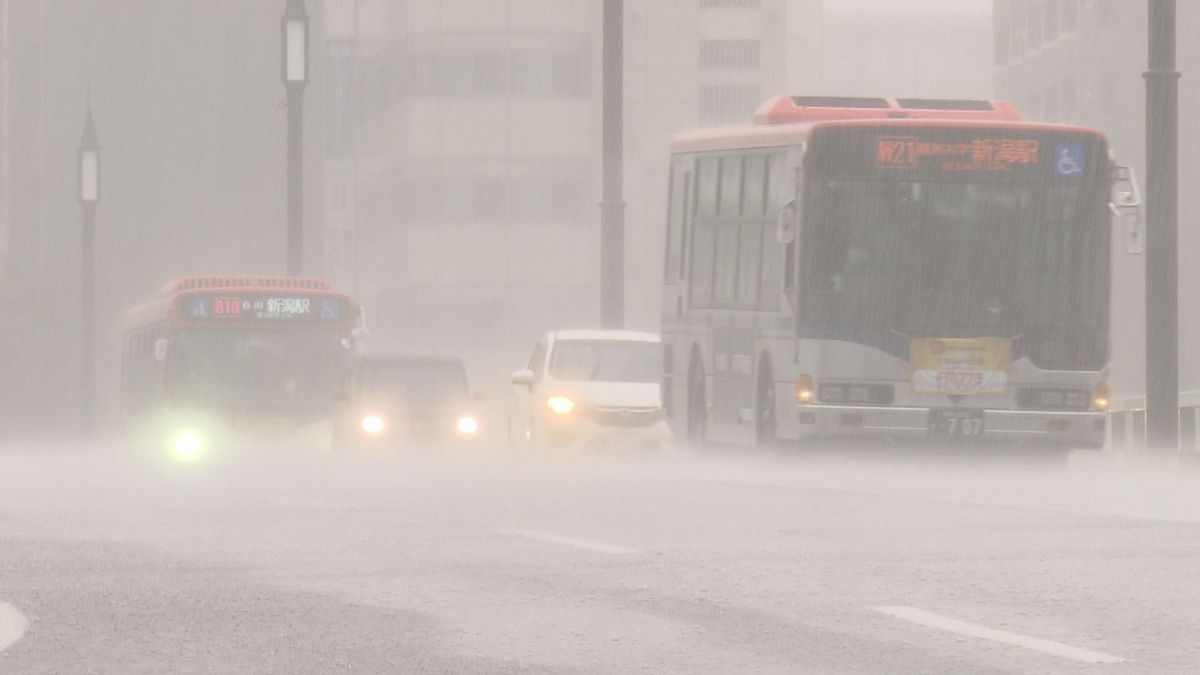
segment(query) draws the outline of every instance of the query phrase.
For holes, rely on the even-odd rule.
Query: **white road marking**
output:
[[[570,546],[581,549],[612,554],[639,554],[640,550],[606,543],[587,540],[548,533],[521,529],[500,530],[501,534],[511,535],[544,542]]]
[[[1006,644],[1086,663],[1115,663],[1126,662],[1124,658],[1080,648],[1052,641],[1003,631],[964,622],[938,615],[911,606],[886,606],[871,608],[875,611],[921,625],[949,632]]]
[[[315,499],[272,498],[268,500],[270,504],[292,508],[339,509],[355,509],[360,507],[356,504],[347,502],[343,502]]]
[[[11,605],[0,601],[0,652],[13,645],[23,637],[28,627],[28,620],[20,611]]]

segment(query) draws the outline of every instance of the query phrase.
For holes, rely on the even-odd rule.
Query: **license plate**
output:
[[[984,429],[984,411],[979,409],[932,409],[929,414],[928,427],[931,436],[947,438],[973,438],[982,436]]]

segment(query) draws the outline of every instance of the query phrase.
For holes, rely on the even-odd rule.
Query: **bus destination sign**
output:
[[[1103,177],[1103,160],[1107,155],[1102,139],[1071,130],[996,128],[907,128],[849,127],[825,129],[813,136],[806,159],[807,170],[826,178],[893,180],[959,180],[1053,182],[1089,181]]]
[[[1039,161],[1040,142],[1035,139],[977,137],[956,142],[935,142],[909,136],[879,136],[876,150],[876,167],[883,169],[916,169],[925,161],[933,161],[944,171],[984,171],[1005,172],[1011,170],[1014,165],[1036,165]]]
[[[261,294],[249,295],[216,294],[196,294],[183,297],[180,308],[182,318],[187,321],[305,322],[337,322],[347,318],[347,304],[344,298],[335,297]]]

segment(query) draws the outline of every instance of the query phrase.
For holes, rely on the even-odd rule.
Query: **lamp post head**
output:
[[[281,65],[283,82],[289,86],[302,86],[306,83],[308,75],[308,49],[309,17],[304,0],[288,0],[281,20],[282,54]]]
[[[88,205],[94,205],[100,199],[100,149],[97,138],[90,102],[89,102],[86,115],[84,129],[78,152],[78,197],[81,203]]]

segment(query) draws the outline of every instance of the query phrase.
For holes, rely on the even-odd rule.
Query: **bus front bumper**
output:
[[[795,407],[800,439],[821,438],[920,440],[962,442],[978,441],[1093,449],[1102,448],[1106,433],[1106,413],[1099,411],[1051,411],[1004,409],[937,408],[900,406],[849,406],[812,404]],[[942,411],[982,412],[982,427],[970,435],[946,432],[946,426],[935,422],[935,416]]]

